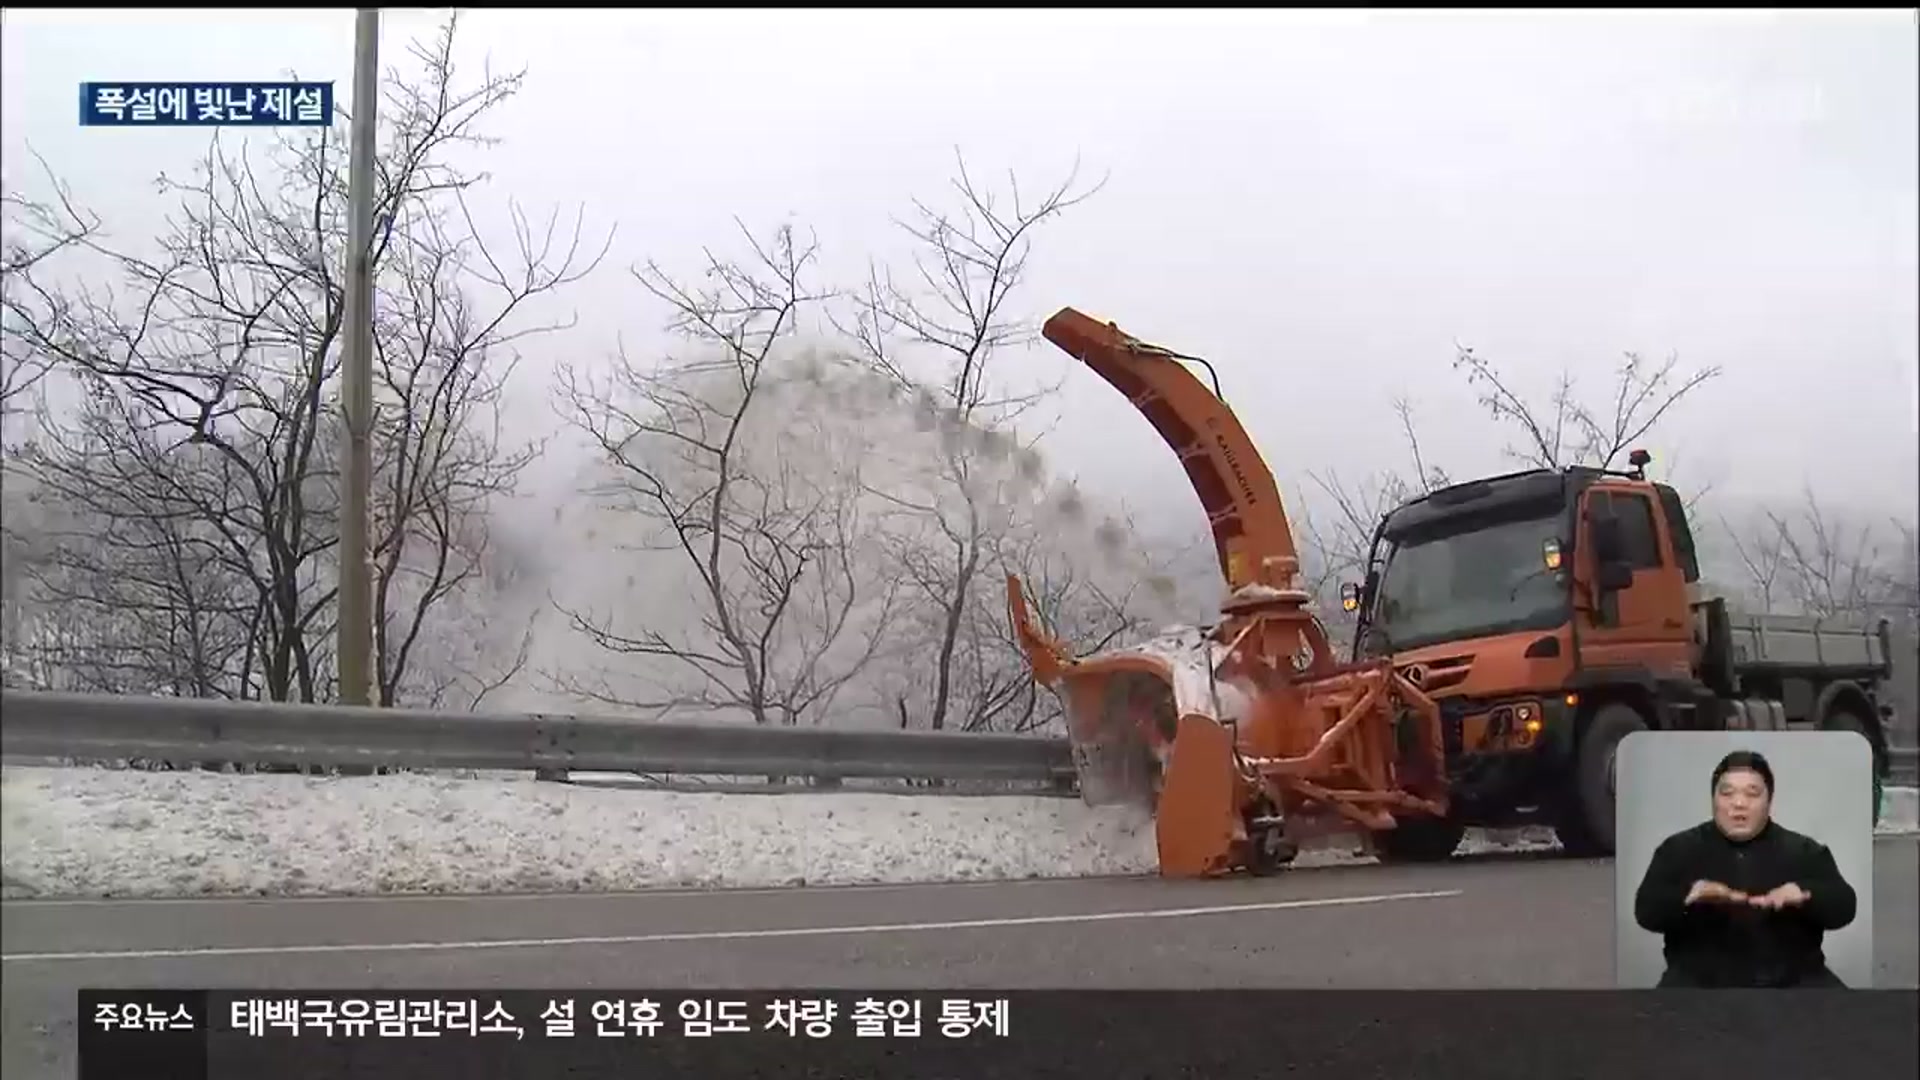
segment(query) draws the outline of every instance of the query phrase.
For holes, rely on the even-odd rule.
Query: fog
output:
[[[1328,533],[1338,517],[1328,481],[1359,490],[1412,469],[1399,400],[1408,407],[1423,462],[1456,478],[1514,468],[1519,428],[1491,416],[1455,358],[1467,346],[1535,409],[1547,409],[1563,373],[1580,400],[1606,406],[1624,354],[1720,373],[1680,400],[1641,441],[1660,476],[1701,497],[1701,521],[1732,523],[1731,536],[1706,538],[1730,587],[1752,590],[1731,542],[1769,511],[1790,519],[1811,490],[1831,522],[1879,529],[1879,553],[1914,573],[1891,525],[1920,515],[1920,49],[1911,12],[1795,14],[1544,14],[1208,12],[480,12],[463,13],[454,51],[464,79],[525,68],[525,85],[484,119],[492,144],[449,147],[449,158],[485,180],[466,195],[480,238],[511,249],[514,203],[536,222],[579,214],[602,263],[578,284],[530,299],[515,319],[568,325],[520,342],[500,408],[510,438],[547,440],[490,520],[523,572],[462,600],[508,655],[528,626],[533,650],[503,700],[525,707],[571,699],[590,678],[626,679],[625,701],[658,696],[665,670],[597,652],[560,609],[646,616],[657,627],[692,627],[701,609],[686,560],[638,553],[638,520],[582,488],[620,473],[559,400],[563,372],[602,378],[700,352],[668,331],[673,308],[630,272],[651,262],[685,282],[786,222],[819,240],[816,281],[856,296],[876,265],[913,285],[915,200],[952,214],[958,153],[974,180],[1031,198],[1073,176],[1091,195],[1033,230],[1031,258],[1002,315],[1026,327],[1066,305],[1208,362],[1303,520]],[[126,251],[149,251],[181,200],[150,183],[206,158],[207,130],[79,128],[75,85],[91,79],[328,79],[351,110],[352,16],[342,12],[9,12],[0,25],[0,159],[7,191],[49,197],[36,153]],[[1003,426],[1045,463],[1041,480],[1003,460],[980,501],[1049,552],[1109,592],[1170,576],[1176,585],[1137,592],[1141,624],[1203,612],[1217,596],[1200,511],[1173,456],[1119,394],[1046,343],[1022,339],[995,350],[989,377],[1008,394],[1059,388]],[[834,477],[851,453],[908,470],[944,459],[937,435],[916,426],[913,396],[866,395],[860,413],[804,377],[776,408],[753,421],[770,458]],[[444,11],[384,12],[382,66],[410,78],[409,41],[432,39]],[[822,310],[798,312],[780,358],[858,353]],[[877,674],[852,692],[881,723],[904,692]],[[979,620],[999,618],[997,564],[975,582]],[[112,271],[83,252],[60,269],[64,281],[94,282]],[[229,129],[221,145],[260,155],[273,132]],[[886,585],[886,545],[907,542],[887,531],[861,572]],[[914,370],[938,382],[940,350],[907,345]],[[569,667],[568,688],[531,674]]]

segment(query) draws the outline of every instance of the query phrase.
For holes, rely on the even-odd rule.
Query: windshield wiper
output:
[[[1510,603],[1515,600],[1520,589],[1539,577],[1557,573],[1557,570],[1542,567],[1531,572],[1520,579],[1510,588],[1507,599]]]

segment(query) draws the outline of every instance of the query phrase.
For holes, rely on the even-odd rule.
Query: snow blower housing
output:
[[[1385,832],[1447,814],[1441,717],[1435,702],[1383,660],[1339,662],[1299,580],[1297,548],[1273,477],[1232,411],[1181,362],[1190,358],[1144,343],[1070,308],[1046,321],[1043,336],[1090,367],[1130,401],[1180,459],[1207,516],[1229,593],[1216,626],[1176,631],[1152,641],[1076,659],[1034,623],[1019,579],[1008,576],[1009,615],[1037,680],[1062,694],[1083,797],[1094,804],[1132,803],[1153,809],[1161,874],[1178,877],[1207,876],[1243,869],[1263,873],[1290,859],[1303,839],[1326,832]]]

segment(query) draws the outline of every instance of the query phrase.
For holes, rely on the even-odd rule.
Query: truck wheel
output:
[[[1421,816],[1400,819],[1395,828],[1374,832],[1372,836],[1375,853],[1381,862],[1438,862],[1450,858],[1464,837],[1466,828],[1463,823],[1447,818]]]
[[[1620,742],[1635,732],[1649,730],[1646,721],[1633,706],[1619,702],[1602,705],[1588,723],[1577,750],[1566,800],[1554,831],[1564,852],[1575,857],[1605,857],[1615,853],[1615,760]]]
[[[1850,731],[1857,732],[1873,746],[1867,723],[1854,712],[1842,706],[1829,711],[1822,721],[1822,727],[1827,730]],[[1871,784],[1873,805],[1871,821],[1874,827],[1879,826],[1884,795],[1883,784],[1876,754],[1873,763]]]
[[[1270,876],[1293,862],[1298,853],[1298,846],[1285,836],[1284,830],[1277,826],[1264,826],[1250,831],[1247,870],[1253,876],[1259,877]]]

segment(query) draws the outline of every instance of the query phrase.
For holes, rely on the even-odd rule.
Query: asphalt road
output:
[[[319,988],[1113,988],[1595,988],[1611,986],[1613,960],[1612,862],[1490,855],[1424,868],[1361,866],[1303,870],[1266,879],[1178,882],[1136,878],[964,885],[554,896],[256,900],[9,902],[0,905],[5,994],[0,1006],[0,1064],[8,1080],[74,1076],[74,991],[83,986],[185,986]],[[1920,842],[1900,837],[1875,844],[1876,986],[1920,987]]]

